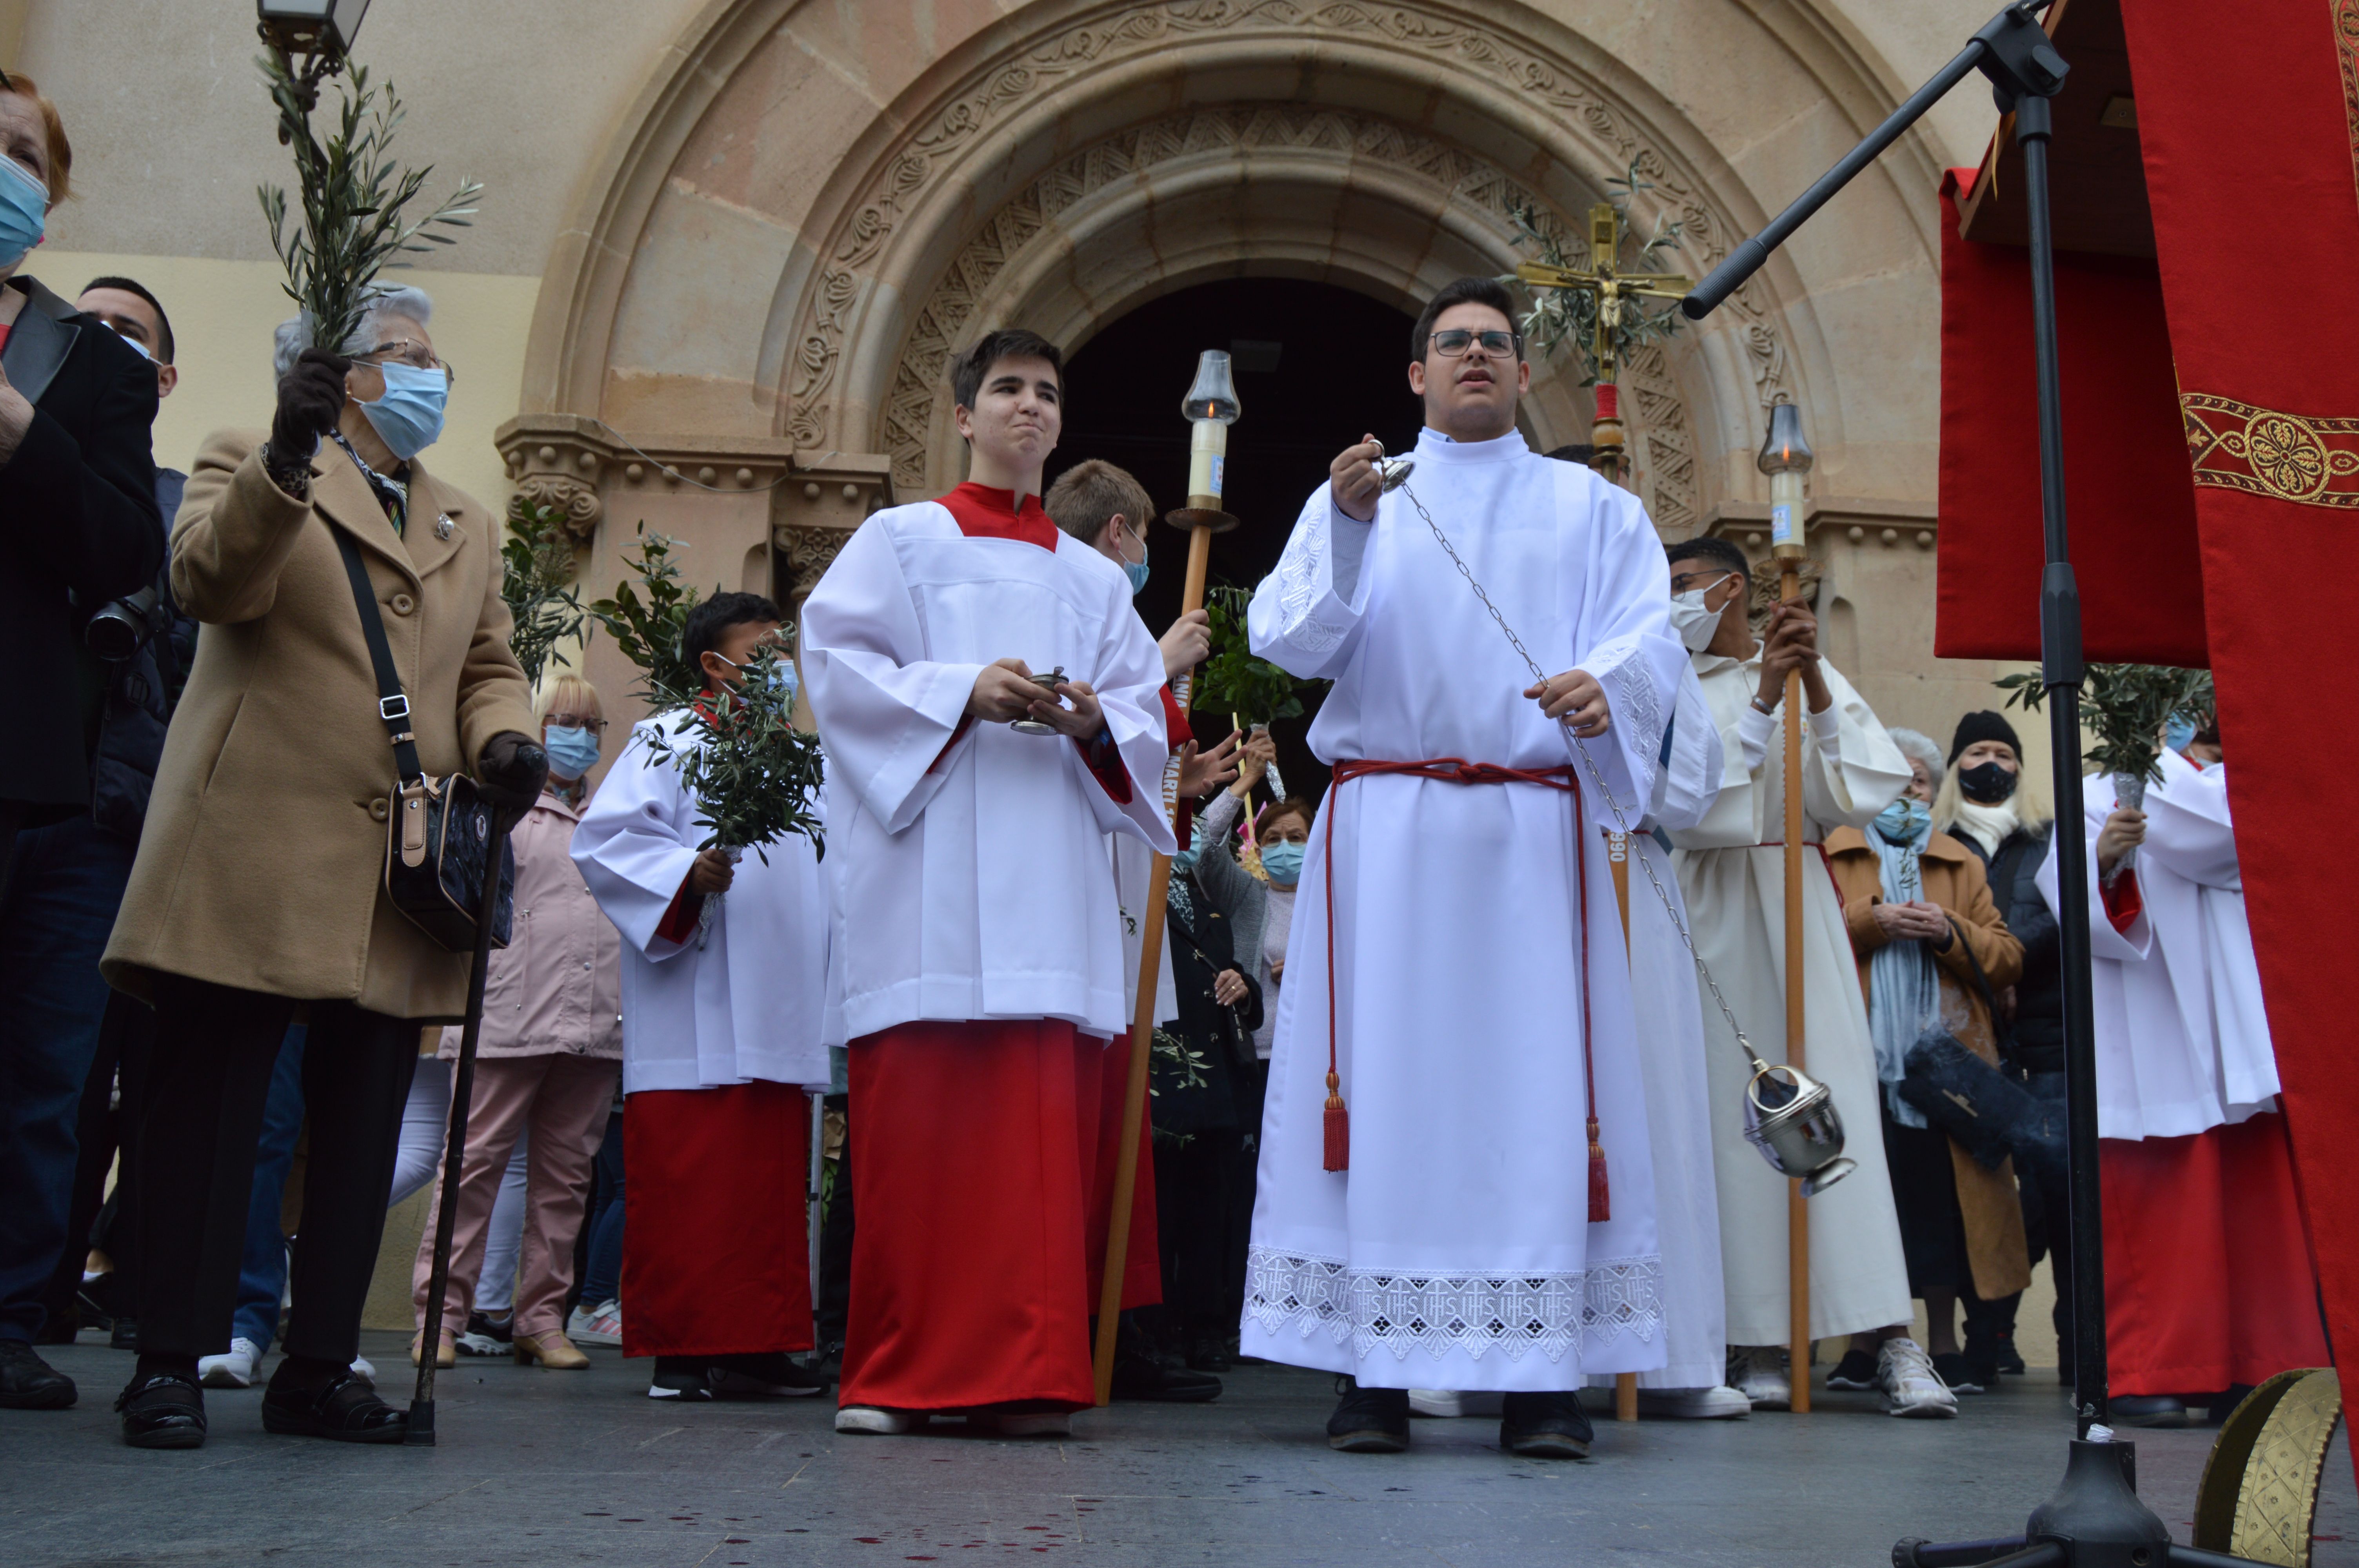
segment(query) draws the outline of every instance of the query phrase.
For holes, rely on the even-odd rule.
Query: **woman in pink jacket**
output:
[[[512,835],[516,866],[513,930],[509,945],[491,957],[438,1359],[452,1366],[454,1339],[466,1325],[484,1254],[487,1222],[515,1142],[528,1129],[528,1182],[515,1303],[513,1347],[517,1362],[563,1369],[586,1368],[590,1359],[562,1332],[585,1196],[620,1077],[620,939],[589,892],[568,851],[606,723],[595,690],[580,676],[563,672],[548,680],[538,705],[550,772],[546,791]],[[413,1293],[422,1343],[440,1203],[439,1184],[415,1266]],[[461,1032],[445,1030],[439,1054],[455,1059]]]

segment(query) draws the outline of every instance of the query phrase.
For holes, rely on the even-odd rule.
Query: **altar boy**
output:
[[[1052,523],[1040,505],[1042,469],[1061,428],[1061,356],[1029,331],[990,333],[954,362],[955,422],[971,452],[971,480],[940,500],[885,509],[863,524],[809,600],[802,624],[803,666],[835,794],[836,987],[848,1038],[856,1237],[838,1432],[899,1434],[951,1413],[1013,1435],[1065,1433],[1070,1411],[1093,1403],[1087,1326],[1095,1243],[1088,1219],[1109,1040],[1125,1030],[1122,926],[1103,834],[1119,830],[1171,853],[1159,784],[1167,756],[1160,654],[1135,612],[1124,571]]]
[[[803,1085],[824,1087],[829,1076],[822,1025],[829,947],[828,899],[813,844],[791,835],[734,864],[718,849],[699,849],[709,833],[674,762],[647,743],[659,725],[679,744],[695,744],[690,717],[674,711],[641,722],[582,819],[571,849],[590,890],[621,934],[625,1159],[631,1205],[620,1286],[625,1356],[656,1357],[649,1397],[690,1401],[818,1394],[825,1380],[789,1361],[786,1353],[811,1348],[813,1321],[805,1228],[809,1117]],[[705,673],[705,703],[723,701],[761,644],[777,640],[781,613],[766,597],[720,592],[691,611],[682,637],[684,657]],[[708,895],[722,894],[709,927],[700,932],[701,908]]]

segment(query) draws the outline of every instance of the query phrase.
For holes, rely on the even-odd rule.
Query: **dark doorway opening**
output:
[[[1105,459],[1140,480],[1161,512],[1185,505],[1190,427],[1179,410],[1201,350],[1224,348],[1233,353],[1242,416],[1230,431],[1224,483],[1226,509],[1242,519],[1240,527],[1213,538],[1209,583],[1252,589],[1274,568],[1306,499],[1324,480],[1334,454],[1372,432],[1395,452],[1414,445],[1422,414],[1406,382],[1411,315],[1330,283],[1248,278],[1198,285],[1143,305],[1092,338],[1069,363],[1070,413],[1047,479],[1088,458]],[[1159,524],[1147,532],[1154,570],[1136,603],[1149,628],[1159,635],[1177,616],[1183,593],[1188,535]],[[1317,799],[1327,781],[1303,739],[1316,703],[1303,717],[1277,724],[1280,769],[1290,792]],[[1227,714],[1194,716],[1196,732],[1208,740],[1227,732]]]

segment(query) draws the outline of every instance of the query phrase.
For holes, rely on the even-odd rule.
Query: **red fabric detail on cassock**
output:
[[[2187,1138],[2101,1141],[2108,1363],[2114,1394],[2199,1394],[2261,1381],[2283,1370],[2327,1365],[2328,1346],[2318,1312],[2318,1288],[2282,1115],[2267,1113]]]
[[[2141,0],[2122,9],[2138,106],[2138,129],[2179,389],[2311,418],[2359,416],[2359,307],[2340,282],[2359,272],[2359,198],[2354,197],[2354,146],[2334,16],[2327,6],[2241,6],[2233,49],[2216,47],[2218,10],[2189,0]],[[2212,669],[2231,767],[2235,826],[2247,911],[2273,1036],[2285,1112],[2333,1345],[2359,1351],[2359,1066],[2347,1046],[2349,874],[2339,855],[2321,852],[2317,809],[2321,784],[2359,771],[2359,743],[2316,722],[2359,704],[2359,668],[2321,654],[2316,621],[2288,612],[2286,562],[2338,559],[2348,550],[2353,511],[2203,484],[2194,493]],[[2301,306],[2257,322],[2235,290],[2250,285],[2249,260],[2220,237],[2221,194],[2233,190],[2241,211],[2300,214],[2270,236],[2269,265],[2277,276],[2310,285]],[[2256,161],[2222,131],[2221,103],[2267,104],[2267,156]],[[2304,439],[2288,453],[2291,476],[2318,453]],[[2338,1368],[2348,1385],[2359,1366]]]
[[[2071,539],[2089,659],[2204,665],[2203,578],[2197,562],[2193,495],[2172,374],[2172,349],[2153,262],[2065,252],[2054,256]],[[2039,658],[2039,600],[2044,562],[2035,362],[2027,250],[1966,241],[1959,233],[1955,170],[1943,179],[1941,369],[1936,654],[1949,658]]]
[[[841,1404],[949,1411],[1015,1400],[1048,1400],[1079,1409],[1094,1403],[1088,1323],[1096,1303],[1091,1281],[1110,1208],[1105,1121],[1104,1042],[1059,1020],[908,1023],[853,1042],[849,1055],[852,1179],[857,1217]],[[1141,1160],[1142,1228],[1135,1217],[1125,1279],[1157,1279],[1150,1161]],[[1144,1292],[1130,1306],[1159,1299],[1159,1288]]]
[[[734,1086],[691,1090],[645,1090],[628,1096],[625,1130],[630,1222],[625,1230],[621,1294],[625,1357],[739,1354],[807,1350],[812,1346],[812,1303],[806,1223],[809,1107],[799,1087],[759,1080]]]
[[[685,878],[658,924],[655,935],[659,938],[677,945],[683,945],[695,935],[701,915],[702,897],[690,892],[689,879]]]
[[[2142,892],[2134,866],[2120,872],[2115,881],[2109,884],[2101,882],[2102,898],[2109,921],[2117,932],[2125,933],[2143,911]]]
[[[940,503],[949,510],[963,534],[969,537],[1008,538],[1032,544],[1053,552],[1058,548],[1058,529],[1042,508],[1039,496],[1027,493],[1019,504],[1013,492],[991,489],[969,481],[940,498]]]

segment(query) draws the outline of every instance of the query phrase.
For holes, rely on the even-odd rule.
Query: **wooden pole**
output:
[[[1628,834],[1607,829],[1608,857],[1625,941],[1625,960],[1629,955],[1630,934],[1629,892],[1629,858],[1633,850]],[[1616,1373],[1614,1386],[1614,1418],[1620,1422],[1636,1422],[1638,1418],[1638,1385],[1636,1373]]]
[[[1785,806],[1784,827],[1786,1058],[1798,1071],[1805,1068],[1805,958],[1801,720],[1805,698],[1799,667],[1788,674],[1783,702]],[[1789,1365],[1792,1412],[1808,1413],[1810,1408],[1810,1219],[1799,1179],[1788,1180],[1790,1346]],[[1796,558],[1780,559],[1780,603],[1790,602],[1800,597]]]
[[[1102,1407],[1110,1402],[1117,1330],[1136,1191],[1137,1151],[1145,1119],[1159,960],[1164,940],[1170,856],[1154,855],[1142,931],[1142,957],[1131,1034],[1131,1049],[1108,1238],[1099,1306],[1093,1368],[1096,1403]],[[1212,529],[1200,524],[1191,529],[1182,615],[1203,607]],[[1192,684],[1192,675],[1180,676],[1176,695],[1184,712]]]

